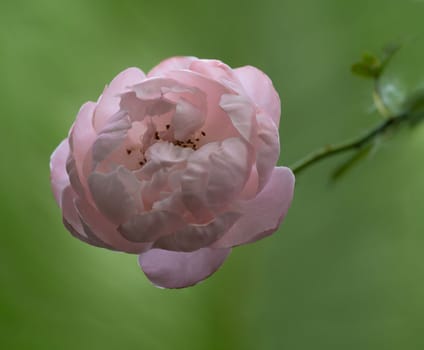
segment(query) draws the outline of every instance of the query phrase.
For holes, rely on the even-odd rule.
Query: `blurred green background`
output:
[[[166,56],[193,55],[204,58],[218,58],[234,67],[249,64],[258,66],[270,75],[283,101],[281,164],[289,164],[320,145],[354,136],[379,121],[371,111],[370,82],[350,76],[349,66],[365,50],[377,50],[388,41],[399,40],[409,43],[393,61],[387,76],[408,91],[424,82],[424,44],[420,39],[423,29],[424,2],[403,0],[316,0],[206,1],[88,0],[3,0],[0,4],[0,150],[1,158],[0,187],[0,349],[287,349],[291,350],[424,349],[424,127],[403,133],[380,147],[379,152],[335,185],[329,184],[329,173],[344,157],[323,162],[299,176],[294,203],[279,233],[256,244],[237,248],[219,272],[199,286],[183,290],[162,290],[152,287],[139,269],[135,256],[115,253],[85,245],[70,236],[62,226],[60,213],[50,192],[48,163],[50,154],[67,132],[82,102],[97,99],[105,84],[127,66],[138,66],[147,71]]]

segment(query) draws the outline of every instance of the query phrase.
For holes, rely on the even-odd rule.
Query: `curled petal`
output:
[[[132,172],[123,167],[119,167],[114,171],[106,174],[95,172],[90,175],[89,180],[89,186],[95,203],[100,212],[108,218],[112,222],[116,224],[120,224],[127,221],[132,215],[136,214],[137,208],[140,207],[140,203],[137,203],[139,196],[139,182]]]
[[[278,130],[274,123],[268,118],[258,113],[257,118],[258,131],[257,134],[256,159],[256,166],[258,174],[258,191],[261,191],[262,189],[267,183],[274,169],[274,166],[278,160],[280,152],[280,147]]]
[[[148,116],[160,116],[170,112],[175,112],[177,101],[181,96],[187,95],[198,95],[199,93],[198,89],[183,84],[173,79],[158,77],[153,77],[145,80],[141,83],[133,86],[130,91],[121,96],[121,109],[127,111],[130,116],[132,121],[141,121]]]
[[[91,149],[97,137],[97,134],[93,127],[93,114],[97,104],[93,102],[88,102],[83,105],[78,113],[76,120],[69,135],[69,141],[72,159],[71,164],[67,165],[71,167],[68,171],[72,185],[76,184],[74,189],[80,196],[84,196],[91,200],[88,189],[87,179],[91,171],[92,163]]]
[[[196,89],[193,87],[180,82],[174,79],[153,77],[154,78],[149,78],[139,84],[135,85],[131,89],[131,91],[135,92],[137,98],[144,101],[157,100],[162,98],[166,94],[171,92],[175,93],[179,93],[194,92]]]
[[[75,201],[75,206],[84,230],[84,233],[88,236],[92,235],[112,249],[129,253],[135,253],[139,254],[145,251],[151,247],[151,243],[139,243],[131,242],[124,238],[121,233],[116,230],[116,225],[112,223],[101,213],[94,207],[90,205],[87,201],[77,198]]]
[[[258,190],[258,182],[259,184],[258,174],[257,170],[255,166],[252,166],[250,175],[238,199],[243,200],[245,200],[250,199],[256,196],[259,191]]]
[[[253,102],[272,119],[277,127],[279,126],[281,107],[280,99],[270,79],[266,74],[254,67],[250,66],[245,66],[235,69],[234,68],[234,73],[240,81],[246,92]]]
[[[255,110],[250,102],[246,97],[239,95],[226,94],[221,97],[220,104],[221,108],[225,111],[230,118],[234,126],[245,140],[249,142],[254,142],[254,137],[256,133],[257,126],[255,116]]]
[[[121,111],[112,116],[109,121],[107,125],[102,129],[93,145],[93,161],[92,170],[96,169],[97,165],[104,160],[116,149],[123,143],[127,136],[128,131],[131,127],[131,123],[126,112],[125,111]]]
[[[164,169],[160,169],[152,175],[151,180],[141,180],[141,195],[144,206],[146,210],[152,208],[155,202],[160,200],[163,194],[167,192],[167,188],[168,172]]]
[[[52,190],[56,201],[59,206],[62,207],[61,200],[63,191],[69,184],[69,179],[68,175],[66,171],[66,165],[67,159],[69,155],[69,144],[67,139],[64,139],[55,150],[51,156],[50,163],[50,175]]]
[[[250,176],[252,163],[254,154],[250,146],[240,138],[230,138],[220,142],[216,142],[207,144],[197,151],[192,154],[188,161],[186,169],[181,178],[182,199],[185,205],[193,214],[201,222],[209,221],[213,216],[212,212],[221,207],[231,200],[235,199],[242,190]]]
[[[193,153],[193,149],[179,147],[169,142],[157,142],[150,147],[146,153],[148,158],[153,161],[159,163],[164,167],[168,167],[186,161],[189,156]]]
[[[152,211],[133,216],[129,221],[119,226],[118,230],[127,240],[134,242],[151,242],[162,236],[168,235],[174,232],[180,228],[186,225],[186,224],[178,214],[166,211]]]
[[[114,249],[100,239],[90,230],[88,228],[85,223],[81,218],[79,213],[76,207],[76,202],[78,199],[77,195],[70,185],[63,192],[62,200],[63,206],[62,205],[63,215],[63,222],[65,226],[71,233],[75,237],[85,242],[95,246],[105,248]]]
[[[193,149],[179,147],[169,142],[157,142],[150,147],[146,152],[146,156],[149,160],[146,165],[137,172],[137,176],[141,178],[148,179],[152,177],[154,173],[155,173],[161,169],[172,167],[172,166],[186,162],[189,156],[193,153]]]
[[[129,90],[130,87],[145,80],[145,75],[139,68],[128,68],[113,79],[109,86],[106,87],[102,95],[99,99],[97,107],[94,116],[93,124],[96,131],[101,131],[110,117],[119,111],[120,95]]]
[[[290,169],[285,167],[276,167],[272,173],[270,180],[263,190],[259,193],[257,197],[241,204],[239,209],[243,215],[233,227],[218,241],[212,246],[218,248],[226,248],[252,242],[265,237],[275,232],[286,214],[292,201],[294,186],[294,176]]]
[[[220,146],[220,142],[212,142],[205,145],[191,155],[186,168],[181,177],[181,199],[185,207],[201,222],[205,222],[210,221],[213,217],[213,215],[207,206],[205,195],[205,191],[209,179],[210,155],[217,151]]]
[[[192,62],[189,68],[190,70],[201,74],[207,77],[224,84],[224,85],[228,82],[232,82],[234,86],[237,82],[239,84],[238,80],[229,66],[222,62],[218,60],[206,59],[199,59],[201,60],[196,60]]]
[[[62,213],[64,222],[73,227],[75,236],[83,240],[87,240],[88,236],[85,233],[75,206],[75,202],[77,198],[77,196],[75,192],[70,185],[64,189],[61,200],[62,204]]]
[[[151,208],[154,210],[160,210],[171,211],[176,213],[183,217],[185,221],[189,222],[193,221],[193,219],[187,210],[187,209],[182,200],[181,191],[177,191],[172,192],[166,197],[156,201]]]
[[[194,285],[208,277],[220,267],[231,251],[231,249],[217,249],[203,248],[193,252],[176,252],[159,249],[152,249],[144,253],[139,256],[139,262],[142,269],[151,282],[159,287],[168,288],[182,288]]]
[[[176,107],[176,110],[171,122],[172,129],[173,129],[175,138],[178,140],[184,140],[186,139],[203,125],[206,116],[203,111],[184,99],[180,99]]]
[[[253,153],[251,147],[239,138],[230,138],[223,141],[220,148],[209,156],[209,180],[206,187],[206,202],[212,207],[221,205],[235,198],[241,191],[245,185],[249,177],[251,169],[253,157]]]
[[[179,70],[189,69],[191,63],[197,60],[199,60],[195,57],[173,57],[163,61],[153,68],[152,68],[148,74],[148,77],[159,76],[162,74],[170,71]]]
[[[207,131],[206,135],[202,139],[203,144],[213,141],[220,141],[230,137],[233,137],[239,135],[229,118],[219,105],[222,94],[226,94],[235,93],[231,89],[218,82],[211,79],[198,73],[190,71],[171,71],[166,73],[166,76],[177,81],[183,81],[186,85],[199,90],[205,94],[207,101],[207,113],[203,129]]]
[[[167,250],[189,252],[197,250],[208,246],[217,240],[227,232],[241,216],[241,214],[236,212],[228,212],[220,215],[210,222],[206,224],[200,225],[193,224],[185,227],[170,235],[165,236],[156,241],[153,247]]]

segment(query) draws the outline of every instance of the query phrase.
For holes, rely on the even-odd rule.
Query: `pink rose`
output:
[[[139,254],[139,262],[147,277],[157,286],[168,288],[180,288],[196,284],[216,271],[228,256],[232,247],[262,239],[277,230],[291,203],[294,186],[294,176],[289,168],[275,167],[280,151],[278,128],[280,116],[280,100],[269,78],[262,71],[250,66],[233,69],[217,60],[202,60],[192,57],[174,57],[163,62],[151,70],[147,76],[138,68],[129,68],[118,75],[104,91],[97,102],[88,102],[82,106],[67,138],[62,141],[51,157],[51,182],[55,198],[62,210],[64,226],[76,237],[89,244],[113,250]]]

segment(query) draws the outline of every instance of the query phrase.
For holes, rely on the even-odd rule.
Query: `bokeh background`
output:
[[[50,192],[48,163],[50,154],[66,134],[82,102],[97,99],[103,88],[121,69],[137,65],[147,71],[162,59],[175,55],[193,55],[204,58],[219,58],[234,67],[250,64],[262,68],[272,79],[283,100],[281,131],[282,150],[280,164],[289,164],[320,145],[354,136],[378,122],[379,117],[371,110],[370,82],[351,76],[348,67],[365,50],[375,51],[388,42],[400,40],[407,43],[391,64],[386,80],[397,85],[402,93],[414,90],[424,81],[423,1],[405,0],[267,0],[163,1],[101,0],[2,0],[0,4],[0,309],[0,349],[222,349],[357,350],[424,349],[424,128],[403,132],[381,145],[378,152],[336,184],[329,183],[329,173],[344,157],[324,161],[298,177],[295,200],[287,218],[277,234],[254,245],[237,248],[219,272],[202,284],[185,290],[161,290],[152,286],[139,269],[135,256],[120,254],[88,246],[71,237],[62,226],[61,217]]]

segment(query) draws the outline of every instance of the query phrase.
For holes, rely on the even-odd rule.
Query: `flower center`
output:
[[[169,142],[176,146],[184,148],[190,148],[195,151],[201,147],[202,143],[202,138],[206,136],[206,132],[202,130],[199,130],[193,133],[189,138],[180,140],[175,138],[170,124],[166,124],[162,130],[153,123],[151,123],[146,128],[146,125],[139,125],[145,123],[133,123],[133,127],[129,130],[125,151],[124,163],[128,169],[136,170],[144,166],[148,161],[148,155],[146,158],[146,152],[149,147],[158,142]]]

